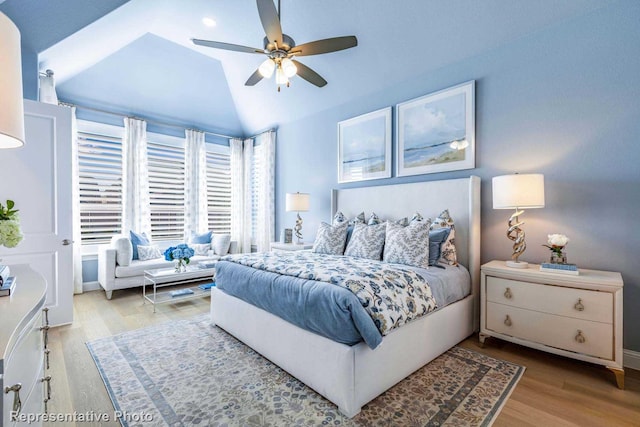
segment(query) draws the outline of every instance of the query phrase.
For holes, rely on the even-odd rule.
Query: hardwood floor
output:
[[[640,426],[640,372],[626,369],[626,391],[616,388],[613,374],[605,368],[545,353],[495,339],[488,339],[485,348],[481,348],[475,335],[462,342],[461,346],[498,358],[526,366],[526,371],[493,426]],[[85,343],[92,340],[163,322],[186,318],[209,311],[209,298],[201,298],[174,304],[158,305],[155,315],[150,304],[142,305],[141,289],[114,291],[113,300],[107,300],[101,290],[74,296],[74,324],[52,329],[50,335],[53,398],[49,407],[50,413],[106,413],[113,417],[113,406]],[[120,426],[115,421],[104,423],[78,422],[79,426],[99,425],[108,426]],[[50,422],[51,426],[63,424]]]

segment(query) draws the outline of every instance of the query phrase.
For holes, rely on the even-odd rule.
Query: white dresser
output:
[[[507,267],[504,261],[492,261],[482,266],[481,289],[481,319],[480,340],[483,344],[487,336],[491,336],[549,352],[605,366],[615,374],[618,387],[624,388],[623,351],[623,315],[622,311],[623,283],[620,273],[581,269],[578,276],[556,273],[539,272],[539,265],[530,265],[526,270]]]
[[[47,337],[48,331],[48,312],[44,308],[47,284],[43,277],[26,265],[11,265],[11,275],[16,277],[16,287],[11,296],[0,297],[0,371],[0,384],[3,395],[0,405],[2,416],[2,426],[42,426],[42,416],[46,411],[46,402],[51,398],[50,377],[46,372],[48,361]],[[30,414],[34,419],[27,419]]]

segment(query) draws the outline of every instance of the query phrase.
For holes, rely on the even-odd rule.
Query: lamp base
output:
[[[528,268],[528,262],[518,261],[512,261],[510,260],[505,262],[508,267],[515,268],[523,269]]]

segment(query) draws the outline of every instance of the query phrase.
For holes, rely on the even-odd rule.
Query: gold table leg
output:
[[[618,368],[607,367],[607,369],[611,371],[615,376],[616,381],[618,388],[624,390],[624,369]]]

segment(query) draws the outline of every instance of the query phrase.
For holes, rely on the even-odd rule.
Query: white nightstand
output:
[[[269,245],[272,252],[281,251],[296,251],[312,249],[314,244],[308,243],[304,243],[300,244],[294,243],[287,243],[273,242]]]
[[[484,343],[485,339],[490,336],[556,354],[606,366],[614,373],[619,388],[624,388],[623,349],[622,341],[623,335],[623,282],[620,273],[581,269],[578,276],[556,273],[540,272],[538,265],[530,264],[528,269],[516,269],[507,267],[504,261],[491,261],[481,267],[481,319],[480,342]]]

